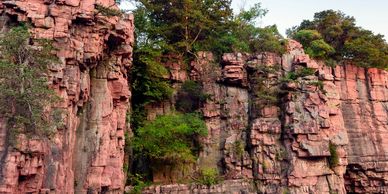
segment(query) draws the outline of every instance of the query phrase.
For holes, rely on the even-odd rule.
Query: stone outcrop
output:
[[[53,40],[59,62],[50,66],[49,83],[62,100],[52,107],[61,110],[63,126],[56,129],[54,134],[51,138],[39,137],[27,137],[22,134],[18,136],[16,146],[9,146],[6,122],[0,119],[0,154],[1,158],[0,175],[0,193],[86,193],[111,192],[122,193],[126,179],[123,171],[124,153],[124,134],[127,129],[126,122],[126,114],[129,104],[131,95],[128,85],[128,72],[132,63],[132,47],[134,39],[133,30],[133,15],[125,15],[118,17],[108,17],[94,8],[96,4],[117,9],[113,0],[12,0],[0,2],[0,9],[3,33],[8,26],[23,22],[30,23],[32,38]]]
[[[203,105],[202,111],[210,134],[204,141],[205,145],[198,161],[198,168],[208,167],[217,168],[225,181],[223,184],[202,188],[197,185],[178,184],[149,187],[144,193],[169,193],[173,192],[186,193],[221,193],[230,191],[248,193],[387,193],[387,171],[385,134],[387,130],[388,112],[387,106],[388,78],[386,71],[375,69],[366,69],[347,64],[330,67],[319,61],[314,60],[304,53],[302,45],[290,39],[287,52],[282,56],[270,53],[263,53],[258,55],[240,54],[225,54],[219,64],[215,62],[212,53],[200,52],[196,60],[191,63],[190,79],[195,80],[203,85],[205,93],[211,96]],[[239,191],[226,186],[232,181],[243,182],[247,185],[254,184],[253,191],[241,186]],[[294,80],[286,79],[288,74],[307,69],[312,73],[298,77]]]
[[[202,105],[201,109],[209,132],[207,137],[203,139],[204,147],[193,170],[204,168],[216,168],[223,179],[221,184],[210,186],[191,184],[166,184],[180,179],[177,174],[185,173],[164,171],[154,175],[154,179],[166,185],[154,185],[145,189],[144,193],[336,193],[388,193],[388,72],[374,68],[366,69],[347,63],[331,67],[306,55],[300,43],[290,40],[286,52],[282,57],[272,53],[251,54],[233,53],[224,54],[219,63],[210,52],[199,52],[195,60],[190,63],[190,72],[186,71],[182,59],[173,55],[166,56],[165,65],[171,74],[165,78],[171,80],[174,89],[178,90],[185,80],[195,80],[203,86],[203,92],[210,96]],[[126,118],[131,101],[131,92],[128,83],[132,61],[133,31],[133,17],[129,15],[108,17],[94,8],[96,4],[116,9],[113,0],[13,0],[0,3],[2,32],[8,31],[8,26],[22,22],[30,22],[32,37],[53,40],[59,62],[50,66],[49,84],[62,99],[52,107],[61,110],[62,125],[56,129],[52,137],[31,137],[20,133],[12,143],[5,119],[0,117],[0,193],[123,193],[126,176],[124,172],[124,133],[130,132]],[[147,119],[152,120],[158,115],[169,113],[174,108],[175,98],[163,102],[149,104],[144,108],[148,111]],[[290,79],[289,75],[307,69],[309,74]],[[134,187],[128,186],[125,191],[130,191]]]

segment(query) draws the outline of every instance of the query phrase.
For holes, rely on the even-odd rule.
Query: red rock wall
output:
[[[170,79],[174,82],[174,88],[178,88],[180,83],[190,78],[203,84],[205,92],[211,95],[202,109],[210,134],[204,141],[204,150],[200,155],[197,167],[216,167],[225,179],[224,183],[210,188],[196,185],[173,185],[155,186],[145,189],[147,193],[191,192],[212,193],[242,192],[249,193],[388,193],[388,139],[388,73],[382,70],[361,68],[350,65],[343,65],[332,68],[311,59],[305,54],[300,44],[290,40],[288,51],[283,57],[268,53],[255,55],[241,54],[225,54],[219,65],[210,53],[202,52],[191,64],[191,71],[188,75],[178,60],[165,64],[171,71]],[[133,35],[133,17],[129,15],[109,18],[95,13],[94,4],[112,5],[114,0],[25,0],[21,1],[2,1],[0,8],[2,29],[9,24],[28,21],[32,23],[31,31],[34,37],[52,39],[56,48],[60,63],[50,66],[49,82],[63,100],[54,106],[63,110],[63,127],[57,128],[54,136],[49,139],[19,135],[16,146],[11,147],[6,122],[0,117],[0,193],[48,193],[96,193],[100,192],[123,193],[125,177],[123,171],[124,155],[124,133],[127,128],[125,119],[131,96],[128,85],[128,71],[131,66]],[[257,84],[264,79],[266,85],[279,91],[278,103],[266,105]],[[288,73],[304,67],[315,68],[315,75],[298,78],[297,82],[281,83],[282,78]],[[174,99],[160,104],[153,104],[147,107],[150,120],[173,109]],[[330,157],[329,144],[335,145],[339,158],[339,164],[331,168],[328,161]],[[280,66],[280,71],[268,73],[261,68]],[[242,145],[242,150],[236,150],[236,145]],[[323,88],[318,85],[321,81]]]
[[[252,193],[339,193],[387,193],[387,145],[385,135],[388,129],[388,95],[388,73],[382,70],[361,68],[350,65],[339,65],[333,68],[311,59],[305,54],[301,45],[295,41],[290,40],[288,52],[281,57],[270,53],[256,55],[238,54],[225,54],[220,64],[216,63],[210,53],[198,53],[198,57],[191,65],[190,79],[199,81],[204,87],[204,92],[212,96],[204,105],[202,110],[209,130],[209,136],[205,140],[204,150],[200,155],[197,168],[208,167],[218,168],[227,183],[210,187],[206,190],[197,185],[176,185],[154,186],[146,190],[147,193],[165,193],[178,191],[182,193],[199,192],[208,193],[212,192],[229,193],[235,192]],[[267,104],[260,93],[259,80],[265,80],[264,84],[279,91],[278,103]],[[290,82],[281,81],[287,74],[306,67],[314,69],[314,75],[302,77]],[[338,165],[330,166],[330,144],[335,147],[338,158]],[[249,187],[243,186],[237,188],[228,184],[230,180],[246,182]],[[236,142],[243,142],[244,150],[241,154],[236,153],[234,146]],[[280,70],[268,73],[265,68],[280,66]]]
[[[62,116],[64,125],[56,130],[55,134],[50,138],[19,136],[15,147],[9,146],[7,128],[4,121],[0,121],[0,154],[1,158],[0,193],[84,193],[111,192],[122,193],[124,188],[125,180],[123,169],[124,153],[124,132],[126,128],[125,119],[131,96],[128,85],[128,71],[131,65],[132,45],[134,40],[133,31],[133,17],[125,14],[122,18],[116,17],[106,17],[101,14],[96,14],[94,7],[95,3],[115,8],[113,0],[20,0],[16,1],[2,1],[0,5],[1,19],[3,26],[21,22],[31,22],[31,32],[34,38],[53,39],[60,62],[49,67],[50,71],[49,78],[50,84],[63,100],[54,106],[63,110]]]

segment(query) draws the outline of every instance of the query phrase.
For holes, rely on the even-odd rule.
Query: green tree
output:
[[[303,46],[308,47],[310,46],[311,42],[317,40],[322,39],[322,35],[316,30],[306,30],[304,29],[297,32],[293,35],[293,38],[300,42]]]
[[[197,114],[171,114],[157,117],[154,121],[148,123],[143,127],[139,128],[136,135],[133,140],[133,148],[136,153],[151,159],[152,162],[173,164],[178,165],[195,162],[196,153],[200,147],[199,138],[207,135],[207,130],[204,122]]]
[[[233,24],[230,33],[225,35],[227,36],[222,39],[227,39],[232,42],[229,43],[231,51],[236,52],[248,52],[252,53],[257,52],[272,52],[282,54],[285,50],[283,38],[278,31],[276,25],[268,26],[262,28],[256,26],[256,21],[261,18],[265,16],[268,10],[262,8],[260,3],[254,4],[254,6],[247,10],[242,10],[236,15],[231,23]]]
[[[232,11],[230,7],[230,0],[163,0],[138,0],[138,9],[146,13],[149,22],[152,28],[145,29],[144,34],[147,38],[145,39],[159,40],[163,40],[170,45],[167,51],[174,53],[178,53],[182,55],[190,54],[194,54],[194,48],[199,49],[208,47],[207,42],[209,40],[216,37],[221,31],[225,31],[225,24],[227,24],[232,15]]]
[[[10,134],[15,134],[18,132],[23,132],[27,134],[42,135],[48,135],[49,130],[57,124],[58,120],[58,116],[55,111],[49,111],[50,106],[57,98],[53,90],[49,89],[47,77],[47,66],[57,60],[52,52],[53,48],[50,41],[46,40],[37,40],[31,39],[27,27],[21,26],[12,28],[0,38],[0,50],[1,54],[0,63],[0,114],[6,117],[8,121],[8,128],[13,132]]]
[[[317,58],[329,58],[336,61],[351,60],[357,65],[365,67],[372,67],[387,68],[388,64],[387,55],[388,45],[381,34],[376,35],[369,31],[357,26],[354,18],[346,15],[339,11],[327,10],[315,14],[313,20],[305,20],[300,25],[288,30],[287,34],[292,38],[299,40],[310,54]],[[320,40],[319,36],[315,36],[317,31],[323,39]],[[314,48],[311,47],[314,41]]]
[[[311,42],[309,47],[306,49],[306,53],[307,53],[314,58],[323,59],[327,59],[330,55],[331,54],[335,52],[334,48],[332,47],[328,44],[322,39],[318,39],[320,40],[315,40]]]

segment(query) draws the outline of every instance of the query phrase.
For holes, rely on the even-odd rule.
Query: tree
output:
[[[217,36],[221,31],[228,30],[224,27],[232,16],[232,11],[230,7],[231,1],[229,0],[139,0],[138,6],[137,10],[145,11],[152,29],[142,28],[146,31],[142,34],[148,37],[146,39],[159,40],[163,40],[172,46],[168,48],[169,52],[178,53],[181,55],[194,54],[194,48],[198,49],[207,47],[208,46],[206,41]]]
[[[154,163],[166,163],[175,165],[179,165],[187,163],[194,163],[196,156],[196,152],[200,149],[199,138],[207,135],[207,130],[204,122],[197,114],[171,114],[157,117],[154,121],[147,123],[145,126],[138,129],[132,143],[135,153],[141,154],[142,157],[147,157]]]
[[[47,78],[47,65],[57,61],[52,52],[53,48],[50,41],[46,40],[37,40],[31,39],[27,27],[23,25],[11,28],[9,32],[5,33],[0,39],[0,50],[1,54],[0,63],[0,114],[8,119],[8,127],[15,136],[17,132],[22,131],[27,134],[42,135],[48,135],[48,130],[57,124],[58,119],[53,111],[49,111],[50,106],[57,98],[53,91],[49,88]]]
[[[256,21],[261,18],[265,16],[268,10],[262,8],[260,3],[254,4],[254,6],[247,10],[241,10],[240,13],[235,16],[232,22],[234,27],[231,29],[231,33],[222,38],[232,41],[229,44],[232,52],[249,52],[253,53],[258,52],[265,52],[284,53],[285,50],[283,38],[278,31],[276,25],[268,26],[262,28],[260,27],[256,27]]]
[[[329,55],[335,52],[335,51],[333,47],[332,47],[328,44],[322,39],[318,39],[311,42],[309,47],[306,49],[306,53],[308,53],[311,57],[321,59],[327,59]]]
[[[376,35],[369,31],[357,26],[354,18],[346,15],[339,11],[327,10],[315,14],[312,21],[307,20],[303,21],[300,25],[288,30],[289,37],[299,40],[308,51],[312,55],[317,58],[329,58],[337,61],[352,60],[357,65],[365,67],[372,67],[387,68],[388,64],[387,55],[388,45],[384,40],[382,35]],[[323,39],[321,40],[316,36],[312,37],[311,35],[317,34],[317,31]],[[314,48],[310,47],[314,41]]]

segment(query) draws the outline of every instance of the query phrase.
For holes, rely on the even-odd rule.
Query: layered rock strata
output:
[[[49,80],[50,87],[54,88],[61,101],[52,107],[61,110],[63,126],[56,129],[52,137],[27,137],[22,134],[18,136],[16,146],[9,145],[6,121],[0,120],[0,152],[1,160],[0,193],[88,193],[111,192],[122,193],[124,189],[125,177],[123,170],[124,154],[124,133],[127,129],[126,122],[126,115],[131,96],[128,85],[128,71],[131,66],[132,45],[134,40],[133,31],[133,17],[125,14],[121,17],[108,17],[94,8],[96,4],[118,10],[113,0],[60,0],[55,1],[45,0],[13,0],[1,2],[0,9],[3,33],[7,30],[7,26],[23,23],[30,23],[32,38],[53,40],[54,47],[58,50],[52,52],[60,59],[58,63],[50,65]]]
[[[198,168],[208,167],[217,168],[227,184],[213,186],[204,191],[195,185],[168,185],[151,187],[145,192],[162,193],[176,192],[187,193],[237,192],[247,193],[387,193],[386,140],[388,113],[387,104],[388,80],[387,71],[361,68],[350,64],[346,64],[330,67],[319,61],[312,60],[305,54],[301,45],[290,39],[287,53],[282,56],[269,53],[255,55],[241,54],[224,54],[220,63],[215,62],[213,54],[200,51],[196,60],[191,63],[190,79],[203,84],[204,92],[212,96],[204,104],[202,110],[210,134],[204,141],[205,145],[198,161]],[[254,189],[227,187],[230,180],[245,182]],[[307,69],[310,73],[289,79],[290,75]],[[169,106],[174,106],[170,101]]]
[[[208,137],[204,139],[204,149],[200,154],[196,168],[216,168],[224,180],[221,184],[208,187],[194,184],[155,185],[145,189],[145,193],[320,193],[388,193],[388,72],[372,68],[368,69],[346,64],[330,67],[321,62],[310,59],[299,43],[289,40],[288,51],[282,56],[270,53],[254,54],[224,54],[219,63],[211,53],[201,51],[192,63],[190,72],[186,72],[180,59],[170,55],[166,65],[170,72],[169,78],[177,90],[186,79],[195,80],[203,85],[203,92],[209,95],[201,110],[209,131]],[[128,84],[128,77],[131,64],[133,38],[133,17],[128,15],[108,17],[94,8],[97,4],[115,9],[114,0],[20,0],[16,1],[2,1],[0,5],[2,32],[6,32],[10,26],[23,22],[30,22],[32,37],[53,40],[60,63],[50,65],[49,84],[63,100],[52,107],[62,110],[63,126],[56,128],[53,137],[30,137],[23,134],[17,135],[16,144],[11,144],[5,119],[0,117],[0,193],[123,193],[126,176],[124,172],[124,132],[128,130],[126,117],[131,95]],[[175,98],[161,103],[146,106],[149,121],[158,115],[168,113],[174,108]],[[160,182],[171,182],[171,174],[161,172],[153,177]],[[295,76],[301,71],[309,69],[310,74]]]

